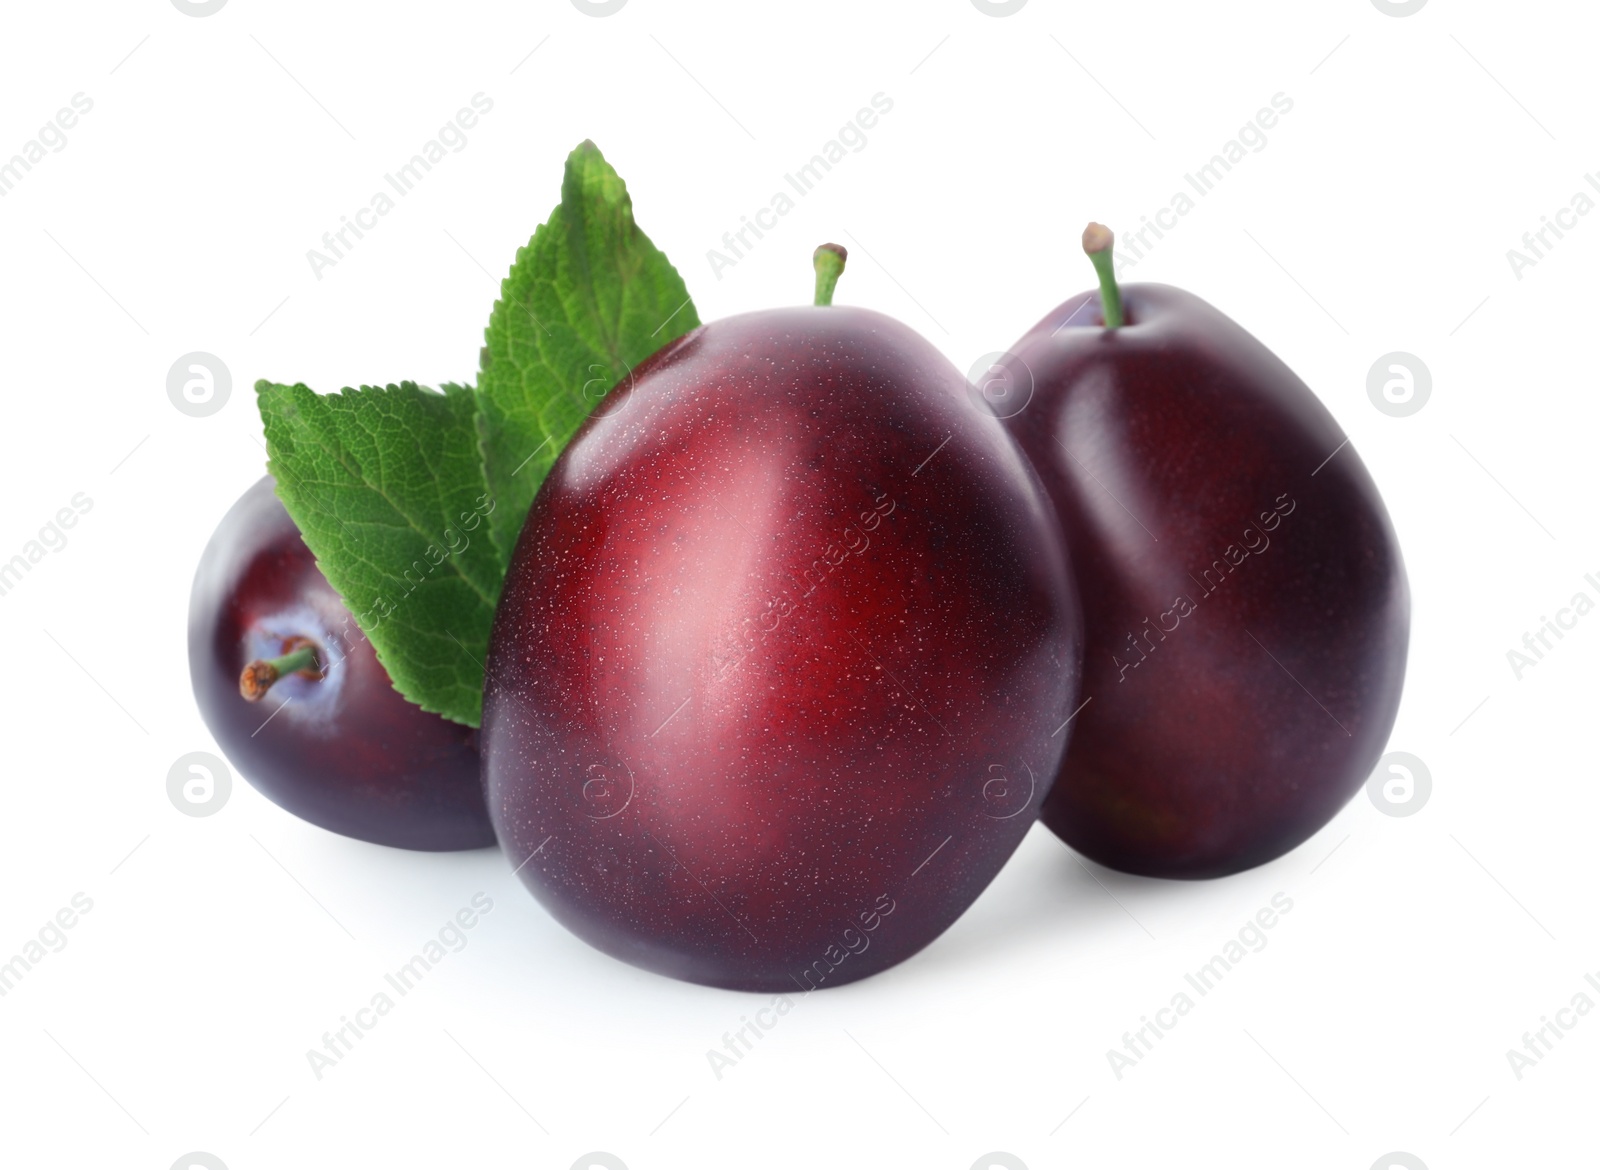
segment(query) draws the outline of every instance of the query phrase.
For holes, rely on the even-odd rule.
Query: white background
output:
[[[1438,1],[1399,19],[1362,0],[1030,4],[1000,19],[963,0],[769,5],[635,0],[607,19],[581,15],[569,1],[421,4],[238,0],[201,19],[160,0],[113,3],[8,5],[0,33],[0,158],[10,156],[79,91],[94,108],[0,203],[0,336],[5,357],[0,559],[10,558],[78,491],[94,509],[0,604],[5,774],[0,810],[0,958],[11,955],[80,890],[94,908],[0,1003],[0,1165],[169,1168],[186,1151],[207,1151],[231,1170],[292,1166],[568,1166],[597,1150],[632,1169],[822,1166],[966,1170],[992,1150],[1023,1166],[1368,1168],[1392,1150],[1431,1168],[1574,1165],[1593,1152],[1600,1012],[1517,1080],[1505,1055],[1600,972],[1593,851],[1600,616],[1589,616],[1519,682],[1505,654],[1600,571],[1594,525],[1596,215],[1516,279],[1505,253],[1580,190],[1596,156],[1592,5]],[[250,386],[258,376],[313,385],[471,379],[498,277],[557,200],[565,153],[590,136],[628,181],[642,226],[682,270],[703,319],[808,298],[812,246],[836,238],[853,252],[837,299],[900,316],[966,369],[1092,280],[1076,238],[1088,218],[1135,227],[1280,91],[1295,109],[1128,277],[1180,284],[1220,306],[1296,368],[1340,421],[1386,495],[1415,597],[1411,665],[1392,745],[1427,762],[1434,792],[1415,816],[1386,817],[1362,794],[1303,848],[1261,869],[1209,884],[1138,880],[1084,865],[1040,827],[970,913],[925,953],[885,975],[806,999],[719,1081],[705,1054],[767,999],[673,983],[594,953],[545,916],[495,853],[419,856],[345,840],[296,821],[240,782],[217,816],[184,817],[166,796],[167,769],[185,752],[216,749],[189,696],[184,616],[195,562],[217,519],[264,468]],[[495,907],[446,962],[319,1082],[304,1055],[478,891]],[[494,110],[347,258],[316,280],[304,255],[480,90]],[[894,110],[745,260],[716,279],[705,256],[878,91]],[[1294,906],[1253,954],[1121,1080],[1105,1057],[1278,891]],[[193,419],[167,400],[168,367],[194,349],[219,355],[235,381],[222,411]],[[1367,399],[1368,368],[1401,349],[1432,370],[1433,398],[1412,417],[1389,417]]]

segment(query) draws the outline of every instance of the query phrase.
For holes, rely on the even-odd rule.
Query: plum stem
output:
[[[1105,324],[1108,329],[1116,329],[1124,324],[1125,318],[1121,296],[1114,272],[1113,258],[1114,234],[1109,228],[1102,224],[1091,222],[1084,231],[1082,239],[1083,248],[1093,264],[1099,279],[1102,305]]]
[[[844,269],[848,251],[842,246],[826,242],[814,251],[813,264],[816,275],[814,302],[815,306],[830,306],[838,280]]]
[[[294,649],[275,659],[257,659],[247,664],[240,675],[240,693],[247,701],[256,702],[263,698],[273,685],[285,675],[300,672],[316,677],[321,677],[319,662],[315,646],[307,641],[302,641]]]

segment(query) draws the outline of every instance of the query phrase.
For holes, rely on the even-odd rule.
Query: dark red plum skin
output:
[[[1099,863],[1131,873],[1172,878],[1217,877],[1260,865],[1301,844],[1330,820],[1366,780],[1388,741],[1400,699],[1408,645],[1409,593],[1395,533],[1374,483],[1332,416],[1287,365],[1221,312],[1183,290],[1155,284],[1125,287],[1126,325],[1106,331],[1097,293],[1082,293],[1048,315],[1008,351],[1003,378],[1028,404],[1005,420],[1047,485],[1071,550],[1085,613],[1084,707],[1041,819],[1069,845]]]
[[[491,638],[482,747],[490,808],[501,844],[533,893],[570,930],[609,955],[672,977],[725,988],[794,993],[856,981],[907,959],[949,927],[995,876],[1033,822],[1068,735],[1061,729],[1077,691],[1081,620],[1055,521],[1031,468],[958,371],[912,330],[876,312],[839,306],[754,312],[701,327],[645,361],[583,426],[541,487],[513,558]]]
[[[263,795],[292,814],[335,833],[379,844],[429,852],[492,846],[494,837],[484,801],[476,730],[422,710],[395,691],[374,650],[320,570],[267,477],[253,485],[228,511],[205,549],[194,579],[189,615],[189,654],[193,690],[204,720],[232,765]],[[294,674],[280,679],[260,701],[251,703],[240,695],[239,675],[249,661],[283,655],[286,639],[310,637],[327,668],[321,680]]]

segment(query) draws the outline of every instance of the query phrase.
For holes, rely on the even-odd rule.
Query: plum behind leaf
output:
[[[483,801],[475,730],[423,710],[396,693],[366,638],[319,569],[267,477],[254,484],[226,514],[202,555],[194,580],[189,613],[189,651],[192,685],[202,715],[225,754],[251,784],[276,804],[315,825],[369,842],[420,850],[457,850],[491,845],[495,840]],[[274,680],[253,669],[251,685],[268,687],[256,702],[241,695],[241,675],[249,664],[277,659],[309,644],[316,656],[314,668],[288,669]]]

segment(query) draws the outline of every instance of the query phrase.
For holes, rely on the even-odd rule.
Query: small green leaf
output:
[[[518,254],[489,320],[478,385],[481,439],[486,477],[497,505],[492,518],[496,540],[507,562],[537,489],[573,433],[601,398],[644,358],[700,323],[678,271],[636,226],[626,186],[592,143],[585,141],[567,158],[561,203]]]
[[[481,715],[484,658],[504,568],[490,531],[498,507],[485,482],[477,438],[475,395],[469,387],[446,385],[441,393],[409,383],[319,395],[304,386],[262,382],[256,387],[276,489],[328,580],[345,600],[400,694],[427,710],[476,727]]]

